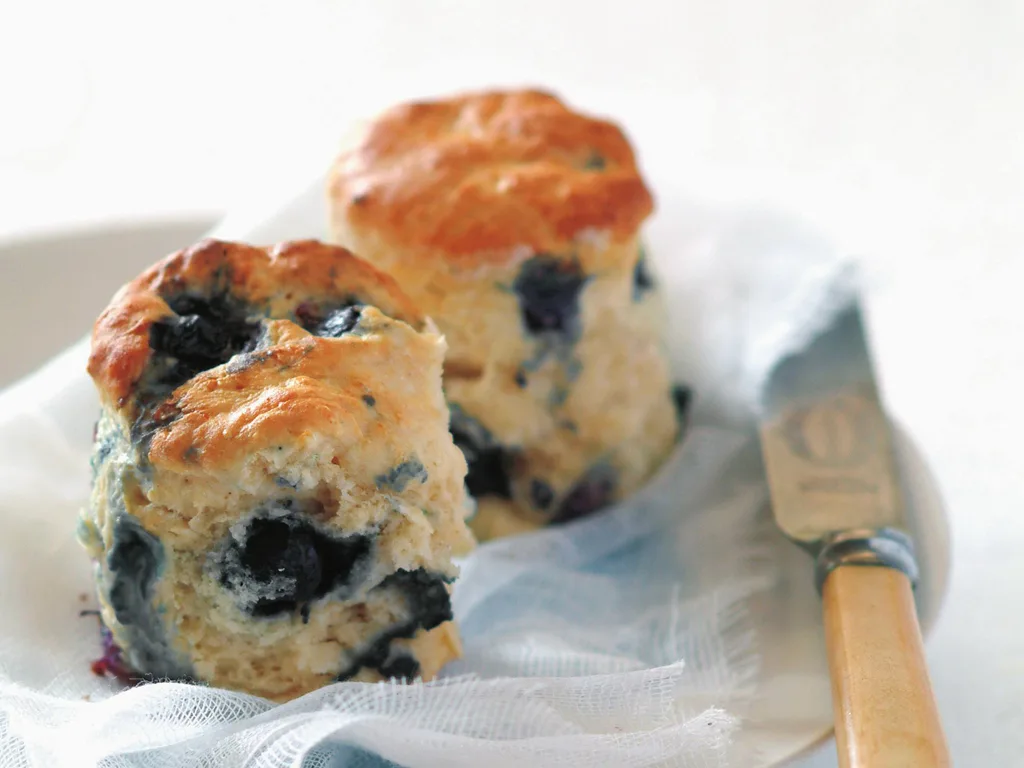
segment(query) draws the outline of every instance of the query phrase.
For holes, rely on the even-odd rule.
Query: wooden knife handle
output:
[[[909,578],[897,569],[880,566],[840,565],[826,577],[822,590],[825,630],[832,684],[835,725],[839,761],[841,768],[931,768],[951,765],[926,666],[922,640]]]

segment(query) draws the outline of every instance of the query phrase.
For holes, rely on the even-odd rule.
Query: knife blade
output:
[[[815,556],[814,577],[822,596],[840,763],[844,766],[946,766],[948,755],[927,672],[912,594],[918,571],[898,473],[889,421],[880,399],[859,304],[852,300],[808,346],[780,360],[771,372],[762,391],[759,430],[774,518],[784,533]]]
[[[906,550],[898,555],[911,580],[916,580],[916,565],[897,477],[889,425],[879,398],[859,307],[854,302],[836,314],[834,321],[803,350],[780,361],[770,374],[762,396],[761,436],[776,521],[789,537],[812,548],[826,549],[830,538],[838,533],[861,530],[892,541],[892,550],[901,545]]]

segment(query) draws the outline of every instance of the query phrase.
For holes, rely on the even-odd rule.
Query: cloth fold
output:
[[[666,465],[641,493],[605,513],[572,524],[486,544],[465,560],[453,600],[466,654],[432,684],[336,684],[281,706],[241,694],[199,686],[155,682],[124,691],[90,673],[88,662],[100,654],[96,620],[78,613],[93,606],[89,564],[74,539],[76,515],[88,496],[88,446],[98,403],[84,369],[88,349],[83,341],[0,395],[0,736],[0,766],[159,766],[188,764],[273,766],[407,765],[412,766],[615,766],[752,764],[739,735],[757,689],[760,666],[757,615],[779,584],[779,541],[766,512],[767,494],[751,416],[751,396],[778,356],[805,344],[855,288],[855,276],[847,264],[812,236],[768,214],[705,211],[679,207],[687,226],[650,245],[670,306],[669,342],[677,374],[698,392],[693,427]],[[229,219],[214,235],[260,242],[323,235],[319,183],[271,216]]]

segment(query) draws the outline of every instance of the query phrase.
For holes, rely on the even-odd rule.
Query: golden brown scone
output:
[[[90,507],[83,512],[79,536],[94,560],[102,618],[130,668],[143,677],[194,679],[283,701],[339,679],[430,678],[460,651],[447,588],[458,572],[451,558],[473,546],[464,519],[471,503],[464,492],[465,461],[448,433],[448,411],[440,385],[445,342],[390,278],[343,249],[307,240],[266,248],[207,240],[167,258],[121,289],[95,324],[89,368],[103,403],[93,454],[94,484]]]
[[[653,210],[653,200],[641,176],[628,140],[614,124],[574,112],[553,95],[537,91],[482,92],[445,100],[396,106],[374,121],[340,154],[329,177],[329,198],[332,238],[392,274],[446,336],[445,391],[452,408],[452,429],[469,462],[468,486],[480,506],[471,524],[478,537],[486,538],[585,515],[637,489],[670,452],[680,430],[662,338],[664,315],[638,239],[640,226]]]

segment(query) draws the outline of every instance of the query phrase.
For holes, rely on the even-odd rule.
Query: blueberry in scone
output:
[[[452,439],[441,377],[445,341],[390,278],[341,248],[304,240],[267,249],[207,240],[167,258],[121,289],[95,324],[89,367],[103,406],[94,439],[92,496],[79,525],[79,536],[93,560],[106,648],[97,668],[123,678],[197,680],[284,701],[336,680],[430,677],[461,652],[448,592],[457,572],[452,558],[473,546],[464,518],[472,506],[465,493],[466,461]]]
[[[526,333],[536,335],[547,333],[561,336],[568,343],[575,341],[579,333],[579,297],[587,279],[576,262],[564,262],[548,255],[537,255],[522,263],[512,287],[519,301],[521,317]]]
[[[646,252],[642,245],[639,248],[639,253],[633,273],[633,300],[638,302],[643,300],[646,294],[655,288],[655,283],[650,270],[647,260]]]
[[[507,499],[511,498],[510,474],[512,457],[502,447],[479,421],[465,414],[458,405],[454,404],[451,408],[450,430],[455,444],[462,452],[467,463],[466,488],[474,498],[493,496]]]
[[[444,333],[450,348],[445,367],[445,393],[453,408],[452,430],[469,463],[469,489],[479,505],[470,525],[483,538],[581,517],[627,495],[642,485],[669,453],[681,432],[662,335],[665,325],[660,293],[638,235],[654,204],[627,138],[615,124],[576,112],[554,96],[537,90],[477,92],[453,98],[397,105],[370,123],[340,154],[331,171],[328,190],[332,237],[392,274]]]

